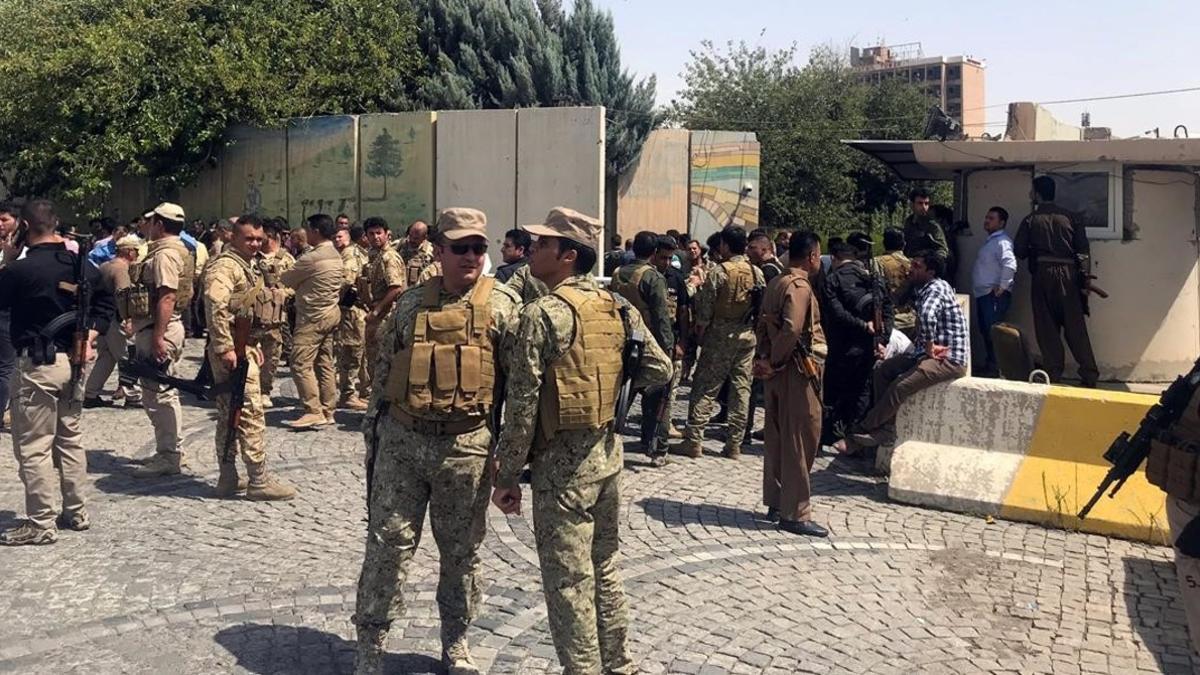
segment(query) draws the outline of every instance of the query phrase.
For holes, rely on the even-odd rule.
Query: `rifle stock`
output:
[[[249,369],[247,349],[250,337],[252,322],[249,316],[239,315],[235,318],[233,328],[234,350],[238,362],[230,376],[231,386],[228,403],[229,413],[226,426],[227,432],[219,460],[222,464],[231,463],[236,459],[237,439],[241,416],[245,401],[245,391]]]

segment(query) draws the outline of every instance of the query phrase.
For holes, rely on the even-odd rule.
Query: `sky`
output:
[[[702,40],[708,39],[720,46],[732,40],[779,50],[796,43],[803,59],[812,47],[830,44],[848,53],[849,47],[921,42],[925,56],[971,56],[986,62],[986,100],[990,133],[1003,129],[1007,102],[1058,100],[1200,87],[1196,34],[1200,21],[1200,1],[1084,2],[1058,0],[994,2],[837,2],[798,0],[594,0],[597,5],[611,10],[625,67],[639,75],[657,75],[659,104],[669,103],[683,85],[681,73]],[[1138,136],[1156,127],[1168,138],[1179,123],[1200,138],[1200,91],[1187,93],[1047,106],[1060,121],[1078,125],[1082,111],[1090,111],[1093,126],[1110,126],[1118,137]]]

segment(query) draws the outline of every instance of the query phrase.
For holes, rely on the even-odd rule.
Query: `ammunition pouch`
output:
[[[287,292],[282,288],[272,288],[262,287],[256,294],[253,301],[252,312],[255,326],[259,328],[270,329],[282,326],[286,321]]]
[[[1161,432],[1157,438],[1151,440],[1145,471],[1148,482],[1157,486],[1173,497],[1189,501],[1200,501],[1200,442],[1183,439],[1169,432]]]
[[[116,298],[119,315],[124,320],[143,321],[152,318],[150,292],[148,288],[139,284],[135,284],[118,291]]]

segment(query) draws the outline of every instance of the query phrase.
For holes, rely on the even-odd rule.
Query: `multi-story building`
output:
[[[985,129],[985,64],[979,60],[964,56],[942,57],[925,57],[919,43],[851,49],[851,64],[864,82],[875,83],[895,79],[919,86],[952,117],[960,122],[968,136],[979,137]]]

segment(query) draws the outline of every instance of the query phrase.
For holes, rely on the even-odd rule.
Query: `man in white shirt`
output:
[[[988,238],[978,252],[972,272],[972,291],[977,309],[977,317],[986,351],[986,359],[983,365],[977,369],[977,375],[994,376],[998,371],[990,332],[992,326],[1003,321],[1011,305],[1012,291],[1017,265],[1012,240],[1004,230],[1008,219],[1008,213],[1004,208],[997,206],[989,209],[984,220],[984,229],[988,234]]]

